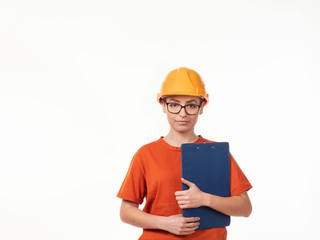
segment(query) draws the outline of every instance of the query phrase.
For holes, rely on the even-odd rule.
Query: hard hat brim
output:
[[[162,104],[162,100],[164,97],[173,96],[192,96],[199,97],[203,99],[204,99],[204,105],[208,104],[209,100],[209,95],[207,94],[205,94],[205,96],[200,95],[196,94],[184,94],[186,93],[182,94],[177,93],[162,95],[159,93],[157,95],[157,101],[161,104]]]

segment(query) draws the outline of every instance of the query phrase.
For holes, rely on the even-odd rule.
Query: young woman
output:
[[[213,142],[195,134],[194,129],[199,115],[203,113],[204,108],[208,101],[208,96],[201,78],[195,71],[185,68],[179,68],[169,73],[162,85],[161,91],[158,95],[158,101],[162,106],[163,112],[167,115],[170,131],[165,137],[161,137],[157,140],[141,147],[134,156],[130,165],[128,172],[117,196],[122,199],[120,215],[123,222],[142,228],[143,232],[139,239],[155,239],[159,240],[184,239],[225,240],[228,234],[225,227],[202,230],[197,231],[199,218],[197,217],[186,218],[182,216],[182,209],[206,206],[230,216],[241,216],[248,217],[252,209],[251,204],[247,191],[252,187],[230,153],[231,197],[220,197],[203,192],[193,183],[181,177],[181,143],[196,143]],[[182,182],[189,186],[189,190],[181,191]],[[138,209],[144,198],[146,202],[143,210]]]

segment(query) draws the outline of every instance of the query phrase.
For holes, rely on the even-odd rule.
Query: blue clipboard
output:
[[[182,144],[181,147],[182,175],[183,178],[196,184],[198,188],[204,192],[223,197],[230,197],[230,167],[229,144],[226,142],[214,142],[216,143]],[[183,217],[200,217],[200,224],[198,230],[222,227],[230,225],[230,216],[224,214],[207,207],[202,206],[197,208],[183,209]],[[189,187],[182,183],[182,190],[187,190]]]

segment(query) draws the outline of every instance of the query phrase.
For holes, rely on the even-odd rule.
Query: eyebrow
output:
[[[186,102],[189,103],[196,103],[197,105],[197,101],[193,100],[189,100],[189,101]]]
[[[186,102],[187,104],[190,103],[194,103],[198,104],[196,100],[190,100]],[[168,100],[171,101],[175,102],[180,103],[180,101],[173,98]]]

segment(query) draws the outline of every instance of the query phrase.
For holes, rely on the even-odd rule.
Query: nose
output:
[[[179,114],[181,117],[185,117],[187,114],[185,108],[186,107],[182,107],[179,113]]]

